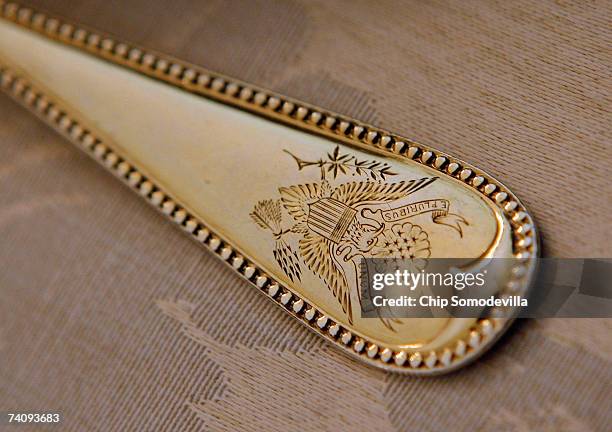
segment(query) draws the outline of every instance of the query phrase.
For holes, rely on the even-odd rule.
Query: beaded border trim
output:
[[[535,259],[539,252],[538,236],[532,218],[518,199],[502,184],[481,171],[458,159],[384,130],[277,94],[139,47],[116,41],[97,32],[83,28],[19,5],[0,0],[0,17],[59,41],[189,91],[353,146],[378,149],[430,167],[473,188],[502,209],[512,228],[513,253],[518,263],[513,270],[513,276],[502,296],[522,292],[535,270]],[[216,254],[242,276],[270,297],[274,302],[307,326],[347,352],[369,363],[389,370],[415,374],[433,374],[453,370],[472,360],[494,342],[512,321],[506,318],[480,319],[470,330],[468,336],[439,351],[409,352],[376,345],[359,335],[355,335],[270,277],[240,253],[238,249],[208,228],[179,205],[150,179],[143,174],[62,107],[26,80],[0,65],[0,83],[3,90],[93,157],[199,242]]]

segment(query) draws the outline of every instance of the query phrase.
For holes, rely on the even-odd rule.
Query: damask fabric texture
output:
[[[60,430],[241,430],[516,431],[603,430],[612,423],[611,320],[548,320],[519,322],[495,348],[472,366],[448,376],[421,379],[385,373],[349,359],[300,326],[169,223],[114,178],[8,98],[0,96],[0,367],[0,410],[62,411],[64,422]],[[36,1],[30,4],[186,60],[401,133],[475,163],[503,181],[522,198],[539,222],[546,256],[612,257],[607,231],[612,210],[609,78],[610,6],[604,2],[486,1],[389,3],[385,2],[197,1]]]

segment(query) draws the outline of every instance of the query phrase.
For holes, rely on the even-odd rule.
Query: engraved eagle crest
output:
[[[303,160],[287,151],[297,163],[299,171],[309,167],[318,168],[321,174],[321,181],[278,188],[280,199],[261,200],[257,203],[250,215],[261,228],[272,231],[275,241],[273,252],[275,260],[292,282],[301,281],[304,265],[324,282],[351,323],[353,319],[351,292],[344,264],[350,262],[356,279],[354,287],[359,287],[358,257],[386,257],[424,262],[430,255],[430,245],[428,235],[420,226],[412,224],[406,220],[422,213],[431,213],[432,222],[450,227],[463,237],[462,225],[470,225],[461,216],[449,213],[450,201],[443,199],[433,199],[416,202],[395,208],[388,206],[391,202],[401,200],[433,183],[439,177],[429,177],[388,183],[385,177],[397,175],[388,164],[358,159],[354,156],[340,153],[337,146],[327,157],[314,161]],[[346,182],[333,187],[325,177],[331,176],[334,180],[340,175],[365,176],[367,180]],[[283,228],[282,219],[284,210],[294,221],[290,228]],[[295,240],[285,241],[286,236],[298,236],[297,251],[291,246],[296,244]],[[384,325],[394,331],[388,319],[380,318]],[[361,291],[357,289],[358,298],[361,303]]]
[[[275,218],[279,222],[273,230],[270,223],[259,223],[260,226],[271,229],[277,238],[274,254],[280,266],[292,280],[302,272],[299,263],[296,259],[296,255],[281,237],[290,232],[302,236],[298,243],[300,256],[308,268],[323,280],[352,323],[352,310],[349,287],[345,273],[340,264],[340,260],[348,261],[356,256],[368,254],[375,245],[377,237],[386,226],[375,219],[364,216],[360,210],[367,206],[375,206],[403,198],[435,181],[437,177],[427,177],[422,179],[389,183],[369,181],[344,183],[334,188],[325,180],[317,183],[302,184],[279,188],[280,202],[295,222],[289,230],[282,230],[280,226],[280,209],[274,210]],[[256,221],[268,219],[261,211],[265,203],[260,201],[251,215]],[[268,202],[268,206],[279,206]]]

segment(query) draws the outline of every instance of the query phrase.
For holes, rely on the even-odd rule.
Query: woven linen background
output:
[[[604,431],[612,422],[612,320],[557,319],[519,322],[493,349],[473,365],[449,376],[422,379],[385,373],[349,359],[290,318],[97,165],[7,97],[0,97],[0,410],[60,410],[65,418],[60,430],[145,431],[209,430],[414,431]],[[533,213],[542,233],[544,255],[563,257],[612,257],[609,216],[612,212],[610,115],[611,9],[607,1],[479,1],[377,2],[284,1],[36,0],[29,4],[171,55],[398,132],[466,160],[491,173],[512,188]]]

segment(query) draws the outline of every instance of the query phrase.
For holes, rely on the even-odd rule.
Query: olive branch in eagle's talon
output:
[[[282,220],[282,213],[280,200],[274,200],[273,199],[260,201],[256,204],[250,215],[259,226],[264,229],[268,229],[273,233],[275,240],[275,247],[273,253],[276,260],[282,269],[289,277],[292,281],[301,280],[301,269],[298,255],[283,238],[284,234],[290,232],[290,230],[283,230],[281,226]]]
[[[316,161],[307,161],[298,157],[287,150],[283,150],[293,157],[297,164],[299,171],[307,167],[313,166],[320,168],[321,174],[321,180],[325,180],[327,174],[331,174],[335,180],[339,174],[361,175],[363,174],[374,180],[385,180],[387,176],[393,176],[398,174],[391,170],[391,166],[383,162],[370,161],[357,159],[354,155],[344,154],[340,154],[339,146],[336,146],[333,152],[327,154],[327,159],[320,159]]]

